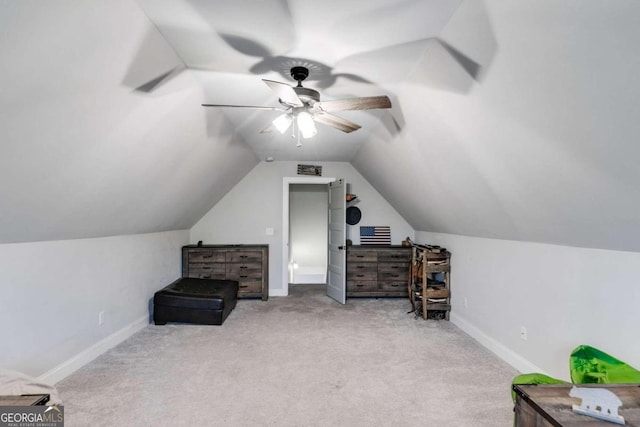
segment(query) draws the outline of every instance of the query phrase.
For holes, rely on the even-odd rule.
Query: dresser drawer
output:
[[[194,263],[225,263],[225,253],[220,251],[210,250],[195,250],[188,252],[188,260],[189,264]]]
[[[224,276],[226,272],[224,264],[220,264],[196,263],[190,263],[188,267],[190,273],[203,274],[221,274]]]
[[[262,267],[258,264],[226,264],[226,278],[230,280],[237,280],[241,281],[251,279],[253,280],[258,279],[262,279]]]
[[[260,264],[262,260],[262,253],[258,251],[235,251],[231,252],[226,252],[226,263],[256,263]]]
[[[377,256],[378,262],[403,262],[410,263],[412,256],[411,250],[383,250],[385,249],[379,251]]]
[[[368,270],[370,271],[359,270],[355,271],[347,270],[346,280],[355,280],[359,281],[364,280],[370,280],[375,281],[378,277],[378,273],[374,270],[375,271]]]
[[[378,280],[385,281],[383,280],[391,281],[395,281],[408,280],[409,276],[409,264],[379,264],[378,269]]]
[[[366,291],[377,291],[377,281],[369,281],[365,280],[361,281],[357,280],[346,280],[346,287],[347,291],[351,292]]]
[[[239,281],[239,289],[238,291],[240,294],[245,293],[258,293],[262,292],[262,282],[260,281],[241,281],[243,280]]]
[[[373,271],[377,271],[377,264],[373,263],[359,262],[349,262],[351,263],[347,263],[347,272],[352,272]]]
[[[193,271],[189,271],[188,277],[192,278],[209,279],[225,280],[226,279],[226,275],[224,271],[220,273],[214,273],[205,271],[197,272]]]
[[[379,263],[377,269],[379,273],[384,273],[391,272],[398,273],[400,272],[409,274],[410,268],[410,263]]]
[[[378,281],[378,290],[382,291],[386,291],[403,292],[408,293],[408,281]]]
[[[351,251],[347,250],[347,262],[377,262],[378,257],[376,251],[361,251],[359,250],[355,251]]]
[[[409,274],[406,272],[387,272],[383,273],[378,273],[378,280],[381,281],[404,281],[404,283],[407,283],[409,278]]]

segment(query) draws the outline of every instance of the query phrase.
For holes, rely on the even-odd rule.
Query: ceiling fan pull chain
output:
[[[296,130],[296,124],[295,115],[294,117],[292,113],[292,127],[291,125],[292,132],[291,137],[294,138],[295,138]]]

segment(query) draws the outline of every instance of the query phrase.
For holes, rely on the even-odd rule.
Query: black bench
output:
[[[221,325],[236,305],[238,289],[238,282],[231,280],[223,280],[188,278],[180,278],[154,294],[154,304],[153,317],[155,325],[163,325],[169,322],[178,322],[217,325]]]

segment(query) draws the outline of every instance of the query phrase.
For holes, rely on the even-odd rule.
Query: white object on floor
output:
[[[620,399],[612,391],[602,388],[580,388],[573,386],[568,396],[582,399],[581,405],[572,405],[573,412],[622,425],[626,424],[624,418],[618,414],[618,410],[622,403]]]

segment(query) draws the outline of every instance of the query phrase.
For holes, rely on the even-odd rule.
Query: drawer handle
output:
[[[213,257],[213,253],[211,252],[207,253],[203,253],[203,258],[211,258]]]
[[[399,287],[399,285],[397,284],[392,284],[391,286],[395,288]]]
[[[241,275],[238,277],[243,278],[247,278],[250,276],[246,275]]]
[[[203,269],[207,269],[207,270],[212,268],[211,266],[207,265],[203,265],[202,267]]]
[[[362,255],[357,255],[358,258],[364,258],[364,256]]]
[[[202,275],[202,278],[207,279],[211,278],[211,275],[209,274],[205,275]]]
[[[241,285],[238,287],[243,288],[247,288],[250,286],[246,285]]]
[[[364,275],[363,274],[360,274],[356,275],[356,277],[364,277]]]
[[[249,267],[245,266],[240,266],[240,269],[246,269]]]
[[[367,267],[359,265],[357,266],[356,267],[356,268],[360,269],[364,269]]]
[[[246,255],[240,255],[239,257],[243,259],[248,258],[248,256]]]
[[[356,287],[361,288],[365,286],[361,284],[357,284],[359,285],[356,285]]]
[[[399,266],[395,265],[390,268],[396,269],[401,268]]]

